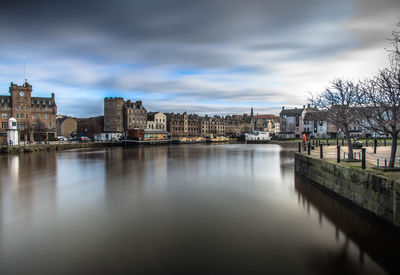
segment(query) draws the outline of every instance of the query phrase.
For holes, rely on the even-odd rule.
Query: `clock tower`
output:
[[[11,96],[12,116],[12,117],[16,117],[17,114],[21,113],[26,114],[30,114],[31,99],[32,87],[28,82],[26,82],[21,86],[16,85],[18,84],[11,83],[9,90]]]

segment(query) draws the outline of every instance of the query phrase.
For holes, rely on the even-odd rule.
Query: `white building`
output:
[[[328,112],[324,111],[311,111],[306,113],[303,121],[304,129],[304,133],[314,138],[327,138],[329,137],[328,132]]]
[[[9,146],[12,146],[19,145],[19,143],[17,121],[15,118],[11,117],[8,121],[7,138],[7,142]]]
[[[163,130],[166,131],[167,120],[165,114],[160,112],[151,112],[147,113],[147,122],[146,129],[155,130],[155,129],[159,130]]]

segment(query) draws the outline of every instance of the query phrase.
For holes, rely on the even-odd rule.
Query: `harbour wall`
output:
[[[400,179],[394,179],[375,174],[371,171],[367,171],[350,167],[324,160],[302,154],[295,153],[295,170],[296,174],[306,178],[319,185],[331,192],[342,198],[397,227],[400,227]]]
[[[84,148],[99,148],[115,146],[119,146],[123,145],[119,142],[85,142],[83,143],[66,143],[40,144],[36,144],[21,146],[9,146],[11,147],[6,146],[0,147],[0,153],[18,153],[24,152],[47,151],[58,151],[75,149]]]

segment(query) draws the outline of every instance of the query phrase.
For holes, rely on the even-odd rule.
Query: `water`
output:
[[[396,250],[399,246],[398,234],[337,201],[304,180],[294,178],[292,149],[273,145],[226,144],[222,145],[182,145],[123,149],[109,148],[100,150],[52,152],[0,156],[0,274],[258,274],[377,274],[396,273]]]

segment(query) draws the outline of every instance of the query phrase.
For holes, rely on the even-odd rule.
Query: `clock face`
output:
[[[22,98],[24,96],[24,92],[20,92],[19,94]]]

